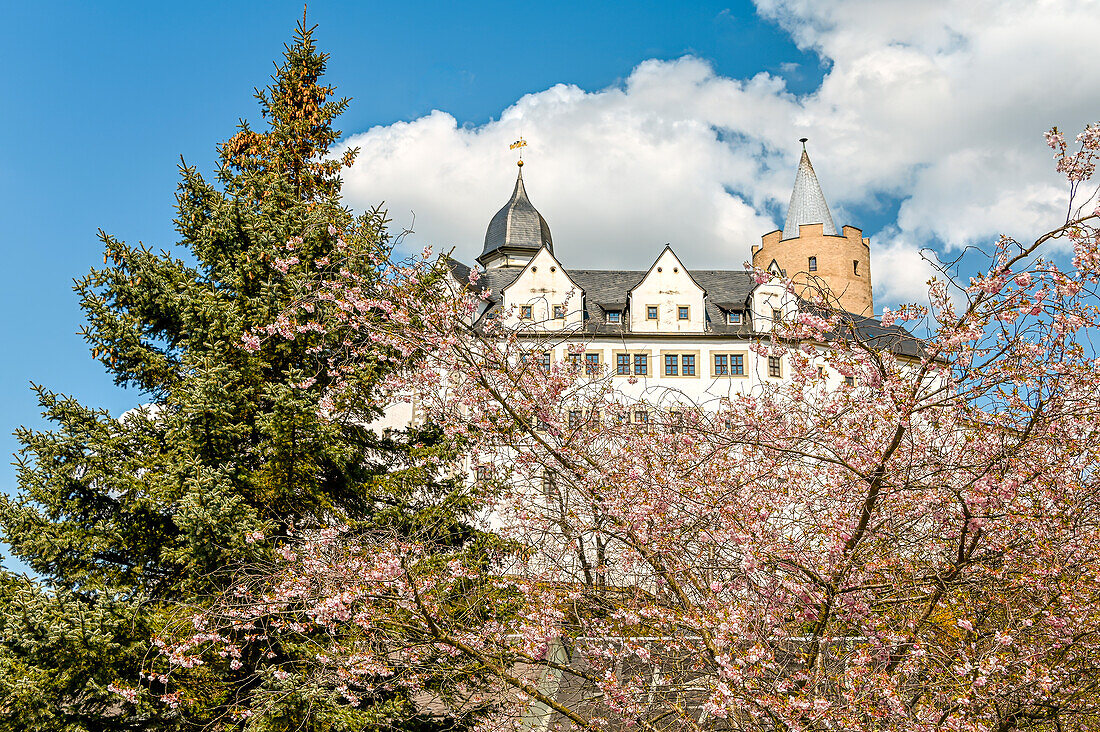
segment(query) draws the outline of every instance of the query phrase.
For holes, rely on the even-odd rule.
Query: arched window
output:
[[[808,260],[808,272],[817,272],[817,260],[816,256],[810,256]]]

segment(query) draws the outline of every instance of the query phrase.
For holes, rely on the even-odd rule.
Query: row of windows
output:
[[[606,314],[606,321],[611,324],[620,324],[622,320],[622,310],[608,310]],[[726,313],[726,323],[731,324],[741,324],[743,319],[741,311],[731,311]],[[520,305],[520,318],[526,320],[533,320],[533,305]],[[553,319],[560,320],[566,318],[566,310],[564,305],[552,305]],[[685,321],[690,319],[690,306],[677,306],[677,320]],[[658,320],[658,306],[646,306],[646,320]]]
[[[649,376],[649,353],[615,353],[615,374],[619,376]],[[712,376],[745,376],[745,353],[713,353],[712,358]],[[697,354],[664,354],[664,376],[696,377]],[[601,351],[580,353],[571,353],[566,356],[571,364],[579,369],[582,364],[586,375],[599,375],[601,368]],[[552,355],[549,351],[538,354],[520,354],[521,363],[534,362],[545,374],[550,372],[552,364]],[[780,356],[767,356],[767,372],[769,377],[782,378],[782,360]],[[844,376],[844,383],[848,386],[855,386],[855,379],[851,376]],[[818,375],[824,378],[824,367],[818,367]]]

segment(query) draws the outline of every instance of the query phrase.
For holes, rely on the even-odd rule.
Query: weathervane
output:
[[[511,144],[509,149],[512,150],[519,149],[519,158],[516,164],[521,168],[523,165],[523,148],[527,146],[527,142],[522,135],[517,140]]]

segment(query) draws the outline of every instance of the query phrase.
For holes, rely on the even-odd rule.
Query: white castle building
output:
[[[847,226],[838,234],[812,165],[804,148],[783,230],[764,234],[762,244],[752,248],[754,266],[789,276],[796,285],[794,294],[779,283],[760,283],[749,270],[688,270],[670,245],[665,245],[647,269],[599,270],[571,268],[557,258],[549,224],[529,200],[520,167],[512,197],[490,220],[478,263],[485,269],[471,286],[469,266],[454,260],[447,260],[455,284],[490,291],[477,319],[496,317],[546,346],[537,356],[546,364],[579,358],[585,373],[603,373],[621,379],[620,391],[644,400],[662,390],[673,391],[698,404],[789,377],[785,357],[755,353],[751,345],[770,340],[776,320],[792,318],[804,303],[796,294],[805,287],[827,287],[842,308],[849,311],[860,338],[881,339],[899,353],[918,356],[917,343],[898,327],[883,328],[872,316],[869,243],[855,227]],[[824,372],[829,384],[843,384],[844,376]]]

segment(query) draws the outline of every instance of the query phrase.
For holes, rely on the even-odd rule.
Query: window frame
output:
[[[647,349],[633,350],[612,350],[613,360],[615,364],[614,375],[618,377],[647,377],[654,376],[651,367],[653,352]],[[644,371],[639,373],[638,369],[639,359],[644,359]],[[628,371],[621,371],[623,358],[627,360]]]
[[[677,321],[685,321],[690,320],[690,305],[677,305]]]
[[[769,378],[782,378],[782,363],[781,356],[771,356],[770,354],[767,358],[767,372]]]
[[[519,305],[520,311],[519,319],[524,320],[533,320],[533,305]]]
[[[817,272],[818,268],[817,256],[809,256],[808,261],[808,272]]]
[[[606,322],[613,324],[620,324],[622,321],[622,310],[607,310],[606,313]]]
[[[743,322],[743,316],[741,311],[732,311],[727,311],[726,323],[730,325],[741,325]]]
[[[564,304],[558,304],[552,306],[553,319],[558,320],[564,320],[566,316],[566,309]]]
[[[657,305],[646,305],[646,321],[655,321],[659,320],[659,311]]]
[[[745,367],[746,361],[748,354],[748,350],[739,350],[737,351],[716,351],[712,352],[710,361],[712,378],[747,378],[748,374]],[[721,357],[726,359],[725,367],[726,373],[719,373],[716,359]]]
[[[602,351],[585,351],[583,354],[583,366],[585,375],[599,375],[602,364]]]
[[[668,378],[698,378],[699,374],[699,365],[701,357],[701,352],[697,350],[686,350],[682,349],[668,350],[661,349],[660,353],[661,375]],[[686,356],[690,360],[690,373],[684,373],[684,360]],[[669,368],[671,364],[670,359],[675,359],[675,373],[670,373]]]

